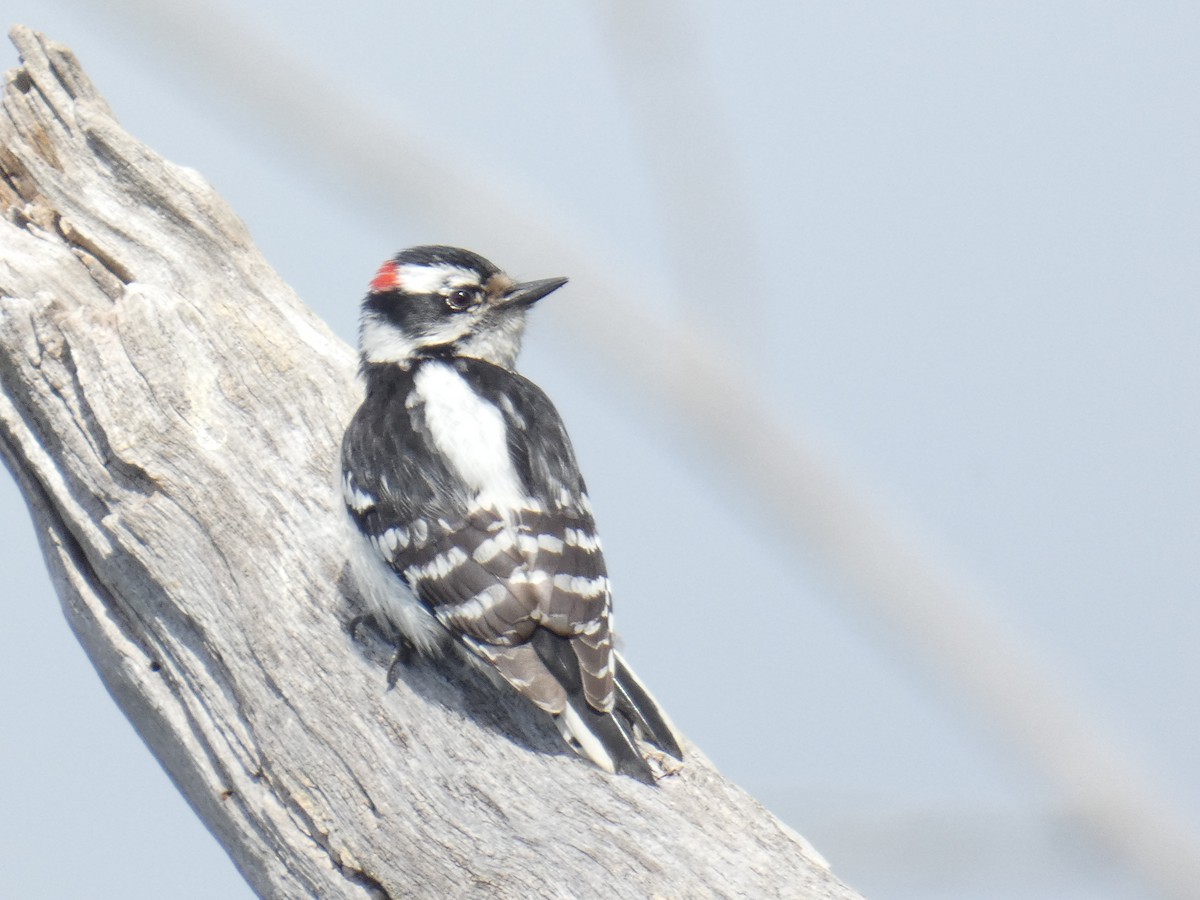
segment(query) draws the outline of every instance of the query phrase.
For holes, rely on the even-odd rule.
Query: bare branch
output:
[[[414,665],[391,692],[384,690],[383,646],[346,632],[356,604],[340,587],[345,535],[332,484],[335,448],[356,401],[353,351],[335,338],[263,261],[238,218],[197,174],[166,162],[121,130],[69,51],[24,28],[12,32],[24,65],[9,74],[4,92],[0,167],[0,449],[28,499],[65,613],[112,695],[256,891],[270,897],[447,896],[479,889],[496,896],[756,896],[853,897],[802,840],[724,778],[691,746],[684,771],[653,788],[602,773],[569,754],[547,722],[452,662]]]

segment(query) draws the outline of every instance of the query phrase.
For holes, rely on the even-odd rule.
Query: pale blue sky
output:
[[[722,362],[750,378],[783,420],[910,525],[913,538],[971,583],[1146,776],[1200,828],[1200,552],[1200,358],[1200,7],[1176,3],[804,3],[690,4],[684,29],[579,3],[326,4],[255,0],[212,12],[237,19],[378,116],[562,223],[611,275],[659,301],[652,314],[667,321],[698,318],[727,341]],[[559,404],[579,450],[605,542],[629,656],[679,725],[730,775],[812,840],[842,876],[871,895],[898,898],[1144,898],[1152,892],[1069,825],[1070,811],[990,721],[833,580],[815,554],[797,556],[703,442],[639,395],[613,363],[535,316],[522,366]],[[1,896],[207,897],[249,893],[105,695],[59,613],[16,492],[6,481],[0,498],[11,625],[0,634],[0,764],[8,773]],[[199,169],[243,216],[267,257],[340,335],[352,340],[358,299],[380,260],[401,246],[432,242],[464,243],[524,277],[572,275],[530,246],[502,259],[517,237],[433,226],[420,210],[386,207],[349,176],[313,165],[305,133],[284,139],[171,43],[169,27],[138,3],[7,0],[5,14],[73,47],[128,129],[171,160]],[[552,300],[561,318],[589,289],[578,277]]]

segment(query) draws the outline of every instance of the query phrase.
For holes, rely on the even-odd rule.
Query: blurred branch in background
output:
[[[730,300],[728,280],[714,276],[714,270],[736,272],[739,293],[746,298],[757,297],[762,289],[753,217],[737,167],[737,153],[715,96],[715,82],[703,55],[689,11],[677,0],[655,0],[643,3],[626,0],[591,4],[605,32],[611,65],[659,203],[658,217],[670,256],[671,275],[691,315],[737,331],[746,307]]]
[[[683,421],[722,460],[727,481],[762,512],[758,519],[786,532],[794,553],[815,554],[852,591],[846,592],[872,617],[894,626],[895,648],[967,698],[1052,784],[1079,816],[1080,822],[1168,894],[1191,897],[1200,881],[1200,836],[1091,720],[1081,713],[1044,666],[1022,650],[1023,640],[991,619],[985,599],[910,537],[914,532],[860,493],[852,479],[777,420],[703,327],[688,321],[663,322],[645,314],[653,305],[620,283],[572,237],[572,227],[508,194],[473,171],[457,166],[346,95],[339,84],[251,32],[236,18],[201,3],[156,4],[146,0],[117,0],[107,8],[229,93],[230,102],[244,106],[293,160],[306,162],[327,178],[352,187],[359,207],[404,208],[436,232],[452,231],[503,259],[526,259],[532,248],[587,289],[588,301],[546,310],[546,316],[605,361],[607,370],[624,373],[665,420]],[[719,198],[732,195],[725,172],[708,169],[702,175]],[[688,199],[687,184],[664,186],[664,196],[676,203]],[[662,218],[671,225],[706,213],[671,209]],[[654,120],[658,98],[635,120]],[[626,15],[614,21],[625,30],[638,18]],[[668,146],[654,157],[671,160]],[[687,247],[677,261],[686,269]],[[680,248],[687,233],[671,242]],[[645,136],[653,144],[662,132]]]

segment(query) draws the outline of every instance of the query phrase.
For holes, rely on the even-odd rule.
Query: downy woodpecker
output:
[[[564,426],[553,404],[537,386],[514,371],[529,307],[567,282],[565,277],[518,283],[476,253],[444,246],[421,246],[400,252],[381,266],[362,305],[359,338],[366,397],[345,433],[342,448],[342,487],[346,509],[357,532],[356,580],[374,618],[414,649],[434,655],[456,645],[553,718],[569,746],[602,768],[650,781],[677,767],[682,754],[667,719],[614,648],[609,581],[586,490]]]

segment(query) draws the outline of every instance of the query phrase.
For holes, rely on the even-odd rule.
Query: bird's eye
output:
[[[452,291],[446,298],[446,303],[449,308],[455,311],[464,311],[478,301],[478,289],[460,288]]]

